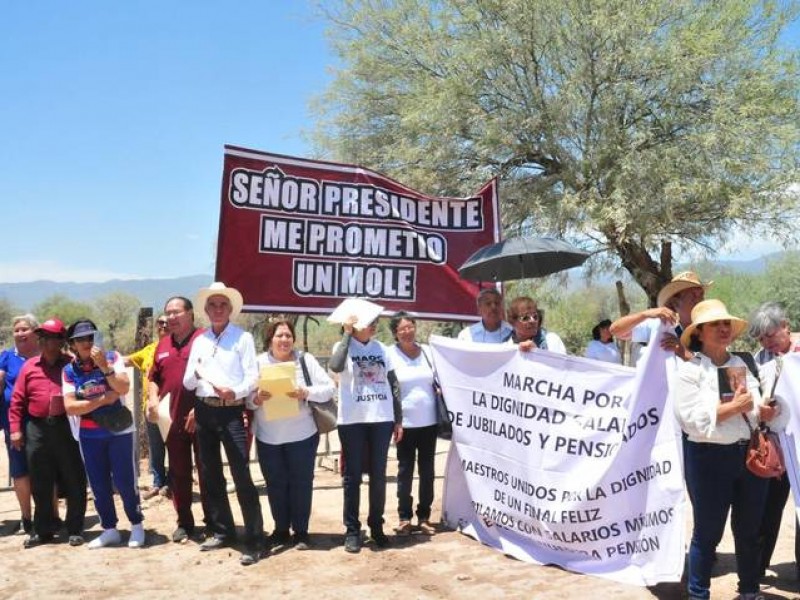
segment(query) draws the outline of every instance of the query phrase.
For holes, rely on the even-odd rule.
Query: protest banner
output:
[[[775,396],[779,401],[782,409],[789,409],[789,419],[784,431],[780,433],[781,447],[784,459],[784,463],[792,492],[797,518],[800,519],[800,482],[797,477],[800,472],[800,409],[800,356],[800,352],[792,351],[781,358],[783,364],[775,387]],[[768,394],[772,389],[776,373],[776,363],[774,360],[759,367],[761,376],[763,393]]]
[[[512,345],[471,344],[437,337],[430,339],[436,366],[453,423],[453,442],[447,465],[443,503],[443,519],[451,526],[518,559],[539,564],[555,564],[569,570],[640,586],[680,580],[684,561],[685,498],[680,449],[680,431],[668,400],[667,365],[675,363],[655,343],[637,370],[586,359],[536,350],[524,354]]]
[[[246,311],[326,313],[347,297],[361,297],[376,301],[390,312],[403,309],[417,313],[420,317],[438,319],[476,319],[475,298],[479,287],[460,278],[457,269],[476,249],[499,240],[499,224],[496,179],[489,182],[469,198],[440,198],[423,195],[389,178],[357,166],[293,158],[226,146],[223,173],[216,279],[242,291]]]

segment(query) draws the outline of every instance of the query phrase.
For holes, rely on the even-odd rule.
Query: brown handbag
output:
[[[758,477],[767,478],[779,478],[785,473],[784,458],[777,434],[759,427],[751,430],[751,436],[746,455],[746,466],[749,471]]]
[[[785,472],[785,463],[778,435],[770,430],[763,421],[754,429],[746,415],[741,414],[751,433],[745,461],[747,469],[756,476],[764,478],[780,478]],[[776,374],[772,388],[771,397],[773,397],[782,366],[782,362],[778,356],[776,367]]]

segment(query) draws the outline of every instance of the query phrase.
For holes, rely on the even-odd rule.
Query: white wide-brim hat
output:
[[[692,335],[696,332],[698,325],[719,321],[728,320],[731,322],[732,334],[732,342],[747,328],[748,324],[746,320],[730,315],[724,303],[719,300],[712,299],[700,302],[694,307],[691,314],[692,318],[692,323],[682,333],[680,340],[684,347],[688,348]]]
[[[228,287],[222,282],[213,282],[209,287],[201,289],[195,301],[196,306],[201,307],[204,312],[206,303],[210,297],[220,295],[226,297],[229,301],[232,307],[232,312],[230,316],[231,320],[235,319],[240,313],[244,304],[242,295],[236,288]]]

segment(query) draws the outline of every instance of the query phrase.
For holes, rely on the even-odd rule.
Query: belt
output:
[[[201,402],[209,406],[214,407],[229,407],[244,406],[245,402],[244,398],[236,398],[230,401],[226,401],[218,397],[211,396],[207,397],[198,396],[197,399]]]
[[[53,425],[62,422],[66,420],[66,414],[58,415],[41,417],[31,416],[30,417],[31,420],[38,423],[43,423],[49,425]]]

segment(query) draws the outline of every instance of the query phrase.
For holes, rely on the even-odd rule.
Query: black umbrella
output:
[[[533,238],[514,237],[484,247],[475,252],[460,268],[459,272],[462,278],[477,281],[504,281],[540,277],[581,265],[589,256],[588,252],[581,250],[562,240],[547,237]]]

